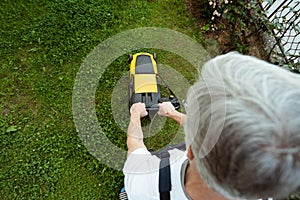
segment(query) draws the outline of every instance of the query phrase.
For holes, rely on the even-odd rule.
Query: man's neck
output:
[[[205,200],[209,199],[218,200],[225,200],[227,199],[223,197],[209,188],[203,181],[199,175],[195,165],[194,161],[189,161],[189,163],[186,169],[185,175],[185,179],[184,181],[185,189],[189,196],[194,200]]]

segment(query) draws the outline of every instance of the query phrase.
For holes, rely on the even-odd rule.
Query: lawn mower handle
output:
[[[180,103],[178,99],[175,95],[172,95],[168,96],[164,98],[163,97],[158,99],[157,102],[158,103],[147,105],[146,103],[146,111],[149,112],[153,112],[151,113],[155,112],[156,113],[159,109],[159,108],[158,104],[161,103],[166,102],[170,102],[173,106],[175,109],[176,110],[180,109]]]

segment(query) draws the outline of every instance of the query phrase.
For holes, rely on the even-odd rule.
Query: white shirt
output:
[[[124,167],[123,172],[125,176],[125,187],[127,194],[129,200],[139,200],[143,199],[148,200],[159,200],[159,191],[158,187],[159,179],[159,169],[160,159],[156,156],[151,154],[147,149],[143,148],[139,148],[132,152],[130,156],[128,157]],[[187,159],[186,152],[177,149],[173,149],[169,151],[170,155],[170,165],[172,189],[170,193],[171,200],[184,200],[189,199],[184,189],[184,178],[181,173],[183,164]]]

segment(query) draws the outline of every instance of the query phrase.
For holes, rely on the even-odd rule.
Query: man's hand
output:
[[[162,116],[168,117],[174,120],[182,126],[184,125],[185,117],[186,117],[185,114],[183,114],[175,110],[174,106],[170,103],[172,102],[163,102],[158,104],[159,109],[158,114]]]
[[[148,112],[146,111],[145,104],[143,103],[138,102],[140,103],[135,103],[131,106],[130,110],[130,114],[132,115],[139,116],[140,118],[144,117],[148,115]]]
[[[158,105],[159,109],[158,114],[162,116],[168,117],[169,116],[173,113],[174,113],[175,109],[173,105],[172,106],[171,102],[162,102],[164,103],[159,103]]]

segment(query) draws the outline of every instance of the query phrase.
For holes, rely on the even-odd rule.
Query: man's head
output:
[[[205,64],[202,70],[200,79],[190,88],[187,99],[187,117],[185,125],[186,141],[188,146],[191,146],[199,173],[205,182],[212,188],[226,197],[253,198],[273,196],[279,198],[285,197],[300,186],[300,77],[286,70],[249,56],[245,56],[235,53],[230,53],[213,59]]]

